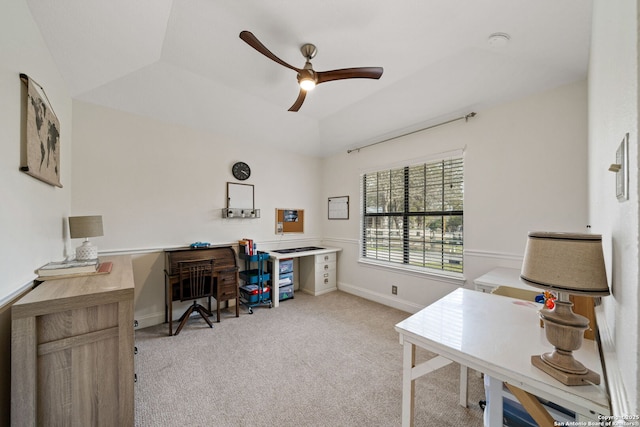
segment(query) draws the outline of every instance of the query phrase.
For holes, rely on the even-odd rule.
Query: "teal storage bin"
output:
[[[260,297],[262,297],[262,301],[268,301],[270,298],[270,288],[267,286],[264,287],[261,296],[258,289],[260,289],[258,285],[245,285],[240,287],[241,296],[247,303],[251,304],[256,303],[260,301]]]

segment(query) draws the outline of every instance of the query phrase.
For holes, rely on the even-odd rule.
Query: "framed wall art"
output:
[[[26,125],[24,134],[21,143],[21,163],[20,170],[53,186],[62,187],[60,179],[60,126],[59,121],[43,89],[40,85],[25,74],[20,74],[20,78],[26,87],[25,104],[23,108]]]
[[[328,197],[328,219],[349,219],[349,196],[341,196],[337,197]]]
[[[619,202],[629,200],[629,178],[628,171],[629,165],[628,154],[629,134],[626,133],[616,152],[616,164],[621,166],[616,175],[616,196]]]

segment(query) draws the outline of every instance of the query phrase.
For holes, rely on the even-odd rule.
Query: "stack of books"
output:
[[[96,273],[100,265],[98,259],[85,261],[74,260],[51,262],[39,268],[36,272],[40,277],[50,277],[80,274],[87,274]]]
[[[240,253],[241,252],[250,256],[256,254],[257,254],[257,252],[256,245],[252,239],[244,238],[238,241]]]

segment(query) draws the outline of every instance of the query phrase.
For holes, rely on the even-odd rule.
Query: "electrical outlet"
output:
[[[391,291],[393,295],[397,295],[397,287],[396,285],[392,285],[392,289]]]

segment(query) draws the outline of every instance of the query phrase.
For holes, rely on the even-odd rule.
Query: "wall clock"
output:
[[[236,162],[232,167],[232,173],[235,178],[239,180],[245,180],[249,178],[251,173],[251,169],[250,169],[249,165],[244,162]]]

